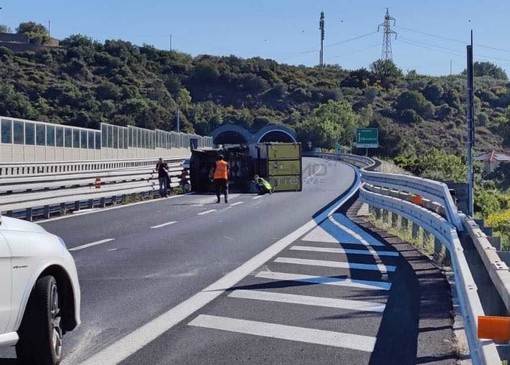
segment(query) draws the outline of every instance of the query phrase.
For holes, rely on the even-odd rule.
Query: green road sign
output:
[[[378,128],[358,128],[356,131],[356,148],[379,148],[378,137]]]

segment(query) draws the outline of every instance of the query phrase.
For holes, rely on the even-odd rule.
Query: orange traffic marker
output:
[[[508,342],[510,341],[510,317],[488,316],[478,316],[478,339],[490,339],[495,341]]]
[[[100,188],[101,186],[101,179],[100,177],[96,177],[95,182],[95,188]]]

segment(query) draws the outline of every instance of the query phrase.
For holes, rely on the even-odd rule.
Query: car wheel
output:
[[[63,333],[61,325],[61,300],[60,302],[57,282],[53,276],[45,276],[38,279],[31,293],[20,328],[18,332],[20,339],[16,346],[16,350],[19,362],[26,364],[55,365],[60,363],[62,356],[62,343]]]

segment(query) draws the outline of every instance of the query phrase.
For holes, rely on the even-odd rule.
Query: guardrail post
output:
[[[50,217],[50,209],[49,205],[45,205],[44,208],[44,218],[49,219]]]
[[[437,259],[441,259],[443,255],[443,246],[440,240],[436,237],[434,239],[434,255],[436,258]]]
[[[419,236],[419,234],[420,226],[413,222],[412,225],[412,237],[413,239],[417,239]]]
[[[26,218],[28,221],[32,221],[32,208],[26,208],[26,214],[25,212]]]
[[[389,219],[389,214],[390,214],[387,210],[383,210],[382,213],[382,219],[383,223],[388,223]]]
[[[373,210],[374,208],[374,213],[376,220],[380,220],[382,216],[382,209],[374,207]]]
[[[401,229],[406,232],[408,231],[409,227],[409,222],[407,218],[401,217],[400,224]]]
[[[65,215],[66,213],[66,205],[65,203],[61,203],[60,206],[60,215]]]
[[[92,207],[93,209],[94,203],[93,199],[89,199],[88,203],[88,207],[91,209]]]
[[[75,201],[74,206],[75,206],[75,210],[78,211],[80,210],[80,201]]]
[[[101,199],[100,197],[100,204],[99,202],[100,207],[104,208],[106,205],[106,200],[103,196]]]
[[[398,221],[399,215],[392,212],[390,213],[391,217],[391,221],[392,227],[397,228],[398,228]]]

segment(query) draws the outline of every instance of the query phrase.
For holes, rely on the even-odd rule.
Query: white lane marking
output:
[[[262,198],[262,194],[261,196],[257,196],[252,198],[254,200],[256,200]]]
[[[110,364],[118,363],[125,359],[201,308],[222,294],[229,288],[235,285],[252,272],[283,250],[293,242],[316,226],[316,222],[312,220],[275,243],[242,265],[208,287],[164,313],[158,317],[142,326],[93,356],[83,363],[83,365]]]
[[[320,242],[333,243],[341,243],[341,241],[333,236],[332,234],[328,232],[323,228],[319,226],[320,227],[317,227],[308,234],[301,240],[305,241]],[[354,241],[352,238],[350,241]],[[353,242],[349,242],[347,243],[351,243]]]
[[[234,206],[239,205],[244,203],[242,202],[237,202],[229,205]]]
[[[192,326],[200,327],[253,335],[286,340],[351,349],[368,352],[373,352],[377,338],[373,337],[344,333],[277,324],[262,322],[237,319],[207,315],[200,315],[188,324]]]
[[[333,214],[346,200],[353,196],[356,190],[352,190],[337,202],[331,209],[325,211],[296,230],[267,248],[237,268],[198,293],[127,335],[91,357],[81,365],[115,364],[120,362],[139,350],[185,319],[221,295],[228,289],[232,287],[283,250],[296,240],[301,237],[315,227],[322,221]],[[356,334],[349,337],[356,338]],[[339,341],[335,338],[333,342]]]
[[[95,246],[100,245],[104,243],[110,242],[115,240],[115,238],[108,238],[110,239],[106,239],[98,241],[75,247],[69,249],[69,251],[76,251],[81,250],[86,248]]]
[[[304,265],[314,266],[331,267],[351,269],[357,269],[377,271],[384,273],[391,272],[395,271],[395,266],[376,264],[367,264],[347,262],[343,262],[320,260],[315,260],[294,258],[282,257],[278,257],[273,261],[279,263],[284,263]]]
[[[263,271],[256,274],[255,277],[282,281],[293,281],[310,283],[315,284],[320,284],[341,286],[362,288],[362,289],[385,290],[389,290],[391,287],[391,283],[383,281],[370,281],[324,276],[315,276],[299,274],[295,274],[278,272]]]
[[[373,250],[374,249],[370,246],[384,246],[384,244],[374,239],[372,243],[371,243],[366,240],[359,234],[337,221],[334,216],[330,216],[330,221],[335,225],[341,229],[342,231],[346,232],[352,236],[353,237],[359,240],[363,245],[367,246],[369,250]]]
[[[172,221],[170,222],[165,223],[158,225],[156,225],[149,228],[153,229],[159,228],[170,225],[177,223],[177,221]]]
[[[300,251],[317,252],[334,253],[345,254],[349,254],[368,255],[372,256],[373,252],[365,250],[348,249],[338,248],[316,247],[304,246],[291,246],[290,250]],[[389,256],[398,257],[400,253],[389,251],[377,251],[377,256]]]
[[[217,211],[216,209],[210,209],[212,210],[208,210],[203,212],[198,213],[198,215],[203,215],[211,213]]]
[[[363,301],[347,300],[334,298],[310,296],[290,294],[272,292],[251,290],[236,290],[227,296],[234,298],[287,303],[314,306],[351,310],[356,311],[373,312],[382,313],[385,308],[385,304],[373,302]]]
[[[333,215],[329,218],[335,225],[341,229],[343,229],[347,232],[353,235],[353,237],[359,239],[362,244],[366,246],[369,251],[371,252],[373,257],[377,260],[381,261],[377,252],[371,245],[369,242],[364,239],[358,234],[341,224],[335,219]],[[384,266],[384,264],[380,264],[378,265]],[[381,246],[385,246],[382,244],[381,242]],[[391,270],[387,269],[389,270],[387,271],[393,271]]]

